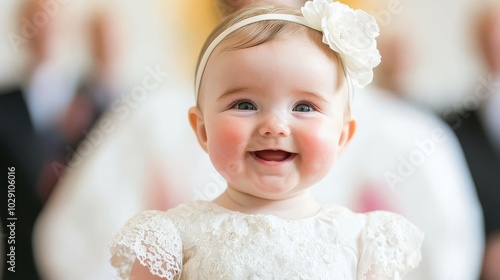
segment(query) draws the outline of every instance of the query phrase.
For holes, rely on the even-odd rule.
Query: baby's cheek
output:
[[[213,127],[215,128],[211,131],[209,141],[210,141],[209,145],[216,146],[220,149],[226,150],[227,149],[232,149],[241,145],[241,144],[246,142],[246,135],[244,127],[240,123],[227,121],[228,122],[223,122],[216,126]]]
[[[330,129],[311,127],[307,131],[301,138],[301,146],[302,152],[306,165],[306,170],[311,173],[326,174],[331,167],[334,161],[336,148],[338,141]]]
[[[209,141],[208,145],[210,157],[211,160],[216,169],[222,174],[234,173],[240,163],[242,154],[244,154],[247,137],[244,130],[241,125],[230,122],[223,122],[223,125],[213,127],[209,135]]]

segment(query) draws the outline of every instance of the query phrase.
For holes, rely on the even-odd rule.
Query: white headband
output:
[[[222,40],[237,29],[256,22],[270,20],[294,22],[319,31],[323,33],[323,42],[329,45],[331,49],[338,53],[345,73],[348,78],[349,87],[351,87],[351,82],[355,83],[358,87],[363,87],[371,82],[373,78],[373,74],[372,69],[380,63],[380,56],[376,46],[375,38],[379,35],[379,30],[374,17],[360,10],[353,10],[347,6],[338,2],[331,2],[331,0],[315,0],[308,1],[302,9],[303,17],[295,15],[285,14],[266,14],[254,16],[243,20],[229,27],[221,33],[213,40],[205,51],[201,59],[196,73],[195,90],[195,99],[197,100],[203,73],[209,58],[213,51]],[[355,23],[348,27],[347,23]]]

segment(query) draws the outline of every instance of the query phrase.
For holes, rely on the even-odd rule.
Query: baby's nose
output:
[[[262,122],[259,128],[259,133],[261,136],[272,137],[272,136],[279,137],[285,137],[290,135],[290,129],[287,121],[285,117],[278,113],[270,114],[263,116]]]

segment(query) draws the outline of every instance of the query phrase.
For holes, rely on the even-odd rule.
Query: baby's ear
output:
[[[208,152],[207,145],[207,137],[203,115],[200,109],[196,106],[195,107],[191,107],[188,112],[189,121],[191,126],[197,137],[199,143],[205,152]]]
[[[350,120],[344,124],[339,140],[337,152],[337,158],[341,155],[352,139],[355,133],[357,124],[355,119]]]

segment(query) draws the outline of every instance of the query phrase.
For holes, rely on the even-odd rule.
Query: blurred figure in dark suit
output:
[[[0,168],[4,177],[1,186],[5,200],[7,200],[8,180],[7,181],[8,168],[15,168],[15,208],[13,216],[9,215],[6,202],[2,212],[2,232],[7,236],[11,234],[6,226],[11,222],[7,218],[17,218],[15,222],[15,244],[9,244],[7,238],[2,238],[3,246],[5,252],[4,256],[10,253],[11,246],[15,247],[15,273],[7,270],[12,266],[7,263],[3,263],[2,279],[15,279],[10,277],[15,275],[16,279],[39,279],[33,258],[31,236],[33,229],[33,225],[41,208],[41,203],[34,190],[42,164],[40,150],[27,107],[23,98],[22,92],[18,89],[9,90],[3,89],[0,94]]]
[[[451,111],[444,115],[445,119],[455,131],[462,146],[471,172],[484,213],[485,231],[487,240],[483,268],[482,279],[488,280],[493,279],[500,279],[500,154],[500,5],[496,5],[485,8],[478,18],[476,31],[479,50],[487,72],[481,77],[472,94],[466,97],[458,110]]]
[[[32,240],[33,225],[42,207],[41,200],[36,189],[43,165],[44,149],[52,140],[45,142],[40,141],[42,135],[50,136],[48,123],[56,111],[51,108],[46,108],[37,101],[38,96],[31,95],[32,89],[39,82],[35,65],[42,65],[49,55],[50,43],[50,38],[53,26],[50,21],[44,26],[34,26],[32,21],[34,13],[39,11],[38,1],[26,1],[22,8],[18,21],[20,26],[19,31],[27,44],[30,55],[31,64],[27,71],[26,79],[23,85],[4,87],[0,89],[0,167],[4,175],[7,176],[8,168],[15,168],[15,209],[13,217],[18,218],[15,222],[15,244],[8,244],[8,238],[3,239],[6,255],[14,245],[15,253],[15,272],[9,271],[10,264],[4,265],[2,273],[4,279],[40,279],[33,257]],[[6,225],[10,223],[7,218],[12,217],[5,207],[2,211],[2,224]],[[2,188],[7,198],[7,180],[2,180]],[[46,96],[44,103],[50,103],[53,98]],[[37,73],[45,74],[44,70]],[[54,100],[55,105],[60,100]],[[23,34],[30,30],[30,34]],[[3,231],[7,230],[4,226]]]
[[[78,76],[68,93],[73,94],[67,104],[62,108],[61,113],[54,123],[54,127],[47,134],[52,136],[46,137],[46,141],[52,140],[52,145],[46,148],[46,159],[38,187],[39,193],[45,203],[58,184],[60,178],[64,173],[80,143],[86,139],[92,128],[100,117],[108,108],[118,95],[118,84],[116,75],[116,66],[117,56],[121,49],[118,43],[116,28],[113,15],[102,12],[96,12],[90,15],[86,25],[90,52],[91,64],[88,70]]]
[[[68,63],[58,50],[58,44],[64,36],[61,32],[62,20],[65,7],[56,0],[26,0],[20,6],[20,12],[17,19],[18,27],[13,48],[21,48],[28,53],[28,64],[18,85],[0,87],[0,167],[6,178],[9,167],[15,169],[15,210],[13,216],[8,212],[7,205],[2,211],[2,232],[9,235],[7,226],[11,221],[6,219],[15,217],[15,243],[8,243],[7,237],[2,240],[5,253],[9,253],[13,244],[15,251],[15,273],[9,270],[12,266],[8,264],[2,266],[3,279],[40,279],[33,256],[32,241],[33,226],[47,198],[58,181],[66,162],[71,158],[71,153],[83,136],[82,130],[89,129],[97,116],[93,98],[86,89],[80,86],[80,74],[77,67],[68,68]],[[7,180],[2,180],[2,187],[6,199],[8,190]]]

